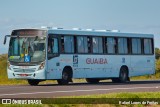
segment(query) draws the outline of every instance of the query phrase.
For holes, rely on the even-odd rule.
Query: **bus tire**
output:
[[[128,71],[127,67],[121,67],[119,77],[120,82],[123,83],[127,82],[129,78],[128,75]]]
[[[36,86],[40,83],[39,82],[38,80],[31,79],[29,79],[27,80],[30,85],[32,86]]]
[[[62,79],[57,80],[58,84],[61,85],[67,85],[71,79],[71,75],[70,77],[71,73],[70,75],[69,72],[68,73],[65,69],[62,74]]]
[[[96,84],[94,83],[99,83],[100,80],[99,79],[91,78],[86,78],[87,83]]]

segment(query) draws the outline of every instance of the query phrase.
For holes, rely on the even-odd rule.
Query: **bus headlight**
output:
[[[40,70],[44,68],[45,66],[45,62],[42,62],[39,67],[38,70]]]
[[[10,63],[11,62],[7,62],[7,66],[9,70],[11,70]]]

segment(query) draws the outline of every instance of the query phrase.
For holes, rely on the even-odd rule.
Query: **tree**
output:
[[[157,61],[156,59],[156,71],[159,72],[160,72],[160,57]]]
[[[160,49],[159,48],[155,48],[155,55],[156,59],[159,59],[160,57]]]

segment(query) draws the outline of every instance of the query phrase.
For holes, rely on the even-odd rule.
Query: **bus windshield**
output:
[[[41,62],[45,60],[45,52],[46,48],[45,47],[46,43],[45,40],[46,42],[46,37],[42,37],[35,36],[31,37],[11,37],[9,46],[9,50],[8,57],[9,61],[16,62],[28,62],[26,63],[35,62]]]

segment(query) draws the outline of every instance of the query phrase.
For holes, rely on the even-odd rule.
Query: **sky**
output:
[[[8,40],[6,45],[3,45],[4,36],[10,34],[13,29],[24,28],[39,28],[42,26],[57,27],[69,29],[75,28],[90,29],[101,29],[116,30],[120,30],[120,32],[145,33],[150,34],[154,34],[155,38],[155,47],[160,48],[160,8],[159,3],[160,5],[160,0],[0,0],[0,38],[1,36],[0,43],[0,54],[7,53],[8,49]]]

